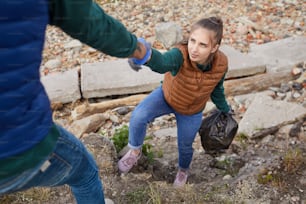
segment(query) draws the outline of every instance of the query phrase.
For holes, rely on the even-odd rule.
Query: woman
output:
[[[223,23],[221,19],[217,17],[203,18],[193,25],[187,42],[181,43],[174,48],[162,54],[153,48],[149,60],[144,64],[154,71],[160,73],[165,73],[163,84],[155,90],[135,108],[131,117],[129,129],[129,144],[130,149],[125,156],[120,159],[118,165],[120,171],[124,173],[128,172],[136,163],[141,155],[141,147],[145,138],[147,124],[151,122],[157,117],[167,114],[173,113],[177,119],[178,161],[179,168],[174,183],[174,187],[182,187],[187,181],[189,168],[192,160],[193,152],[192,145],[202,120],[202,113],[209,98],[213,101],[217,108],[223,112],[229,112],[230,108],[225,97],[223,83],[228,67],[227,57],[219,49],[223,33]],[[130,65],[134,68],[138,68],[143,64],[134,59],[130,59]]]

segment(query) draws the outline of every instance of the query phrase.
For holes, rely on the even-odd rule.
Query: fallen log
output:
[[[299,134],[304,121],[306,121],[306,114],[303,115],[290,121],[286,121],[275,126],[270,127],[259,130],[257,132],[250,136],[250,139],[261,139],[267,136],[268,135],[272,135],[276,133],[282,127],[291,124],[293,124],[293,126],[290,130],[289,135],[290,137],[290,132],[293,133],[293,137],[298,137]],[[294,129],[295,128],[297,129]]]
[[[279,86],[283,82],[288,82],[296,78],[289,72],[279,72],[275,73],[267,73],[248,77],[239,79],[226,80],[224,83],[225,91],[226,96],[238,95],[262,91],[272,86]],[[145,98],[148,94],[141,94],[137,95],[133,95],[125,98],[121,98],[94,104],[85,104],[78,106],[72,111],[71,116],[73,120],[79,119],[93,114],[105,112],[106,110],[121,106],[136,105]]]
[[[116,99],[111,100],[93,104],[83,104],[79,106],[78,106],[71,112],[71,116],[73,120],[80,119],[87,116],[98,113],[102,113],[109,109],[115,108],[121,106],[137,105],[138,103],[144,99],[147,95],[148,94],[140,94],[136,95],[133,95],[128,97]]]
[[[224,83],[225,95],[227,96],[240,95],[255,92],[259,92],[268,89],[269,87],[276,86],[280,86],[280,84],[284,82],[286,83],[290,81],[295,79],[297,76],[292,75],[291,72],[277,72],[275,73],[268,73],[257,75],[251,76],[244,78],[228,80],[227,79]]]

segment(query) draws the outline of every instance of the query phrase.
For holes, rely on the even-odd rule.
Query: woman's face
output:
[[[188,49],[190,60],[199,64],[205,64],[206,61],[211,53],[215,53],[219,46],[220,45],[215,45],[212,41],[214,32],[203,28],[196,28],[190,35],[188,42]]]

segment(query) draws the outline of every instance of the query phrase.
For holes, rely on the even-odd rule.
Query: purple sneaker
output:
[[[179,169],[176,176],[175,180],[173,184],[174,187],[178,187],[178,188],[182,187],[186,184],[188,177],[189,173],[188,175],[188,171],[186,171]]]
[[[137,162],[140,159],[141,155],[141,150],[140,153],[138,155],[134,155],[132,152],[132,150],[130,150],[119,160],[118,165],[119,170],[123,173],[127,173]]]

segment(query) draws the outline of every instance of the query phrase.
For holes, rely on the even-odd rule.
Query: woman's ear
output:
[[[211,53],[215,53],[218,49],[220,45],[221,44],[217,44],[213,47],[215,48],[212,48]]]

